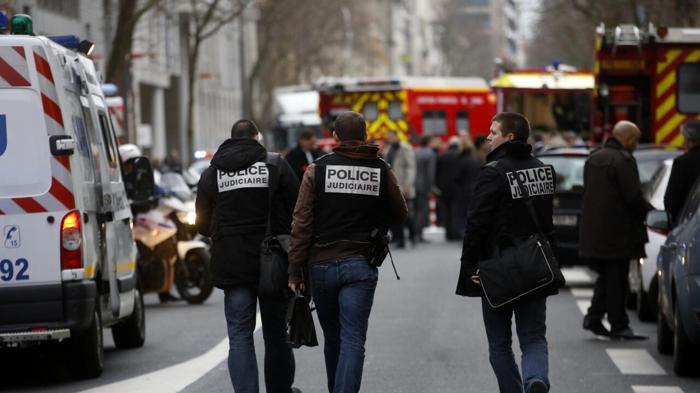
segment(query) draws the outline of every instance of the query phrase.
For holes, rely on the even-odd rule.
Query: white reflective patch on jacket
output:
[[[552,168],[548,166],[544,166],[516,171],[506,173],[510,187],[512,199],[516,199],[523,198],[523,193],[516,178],[516,174],[529,193],[531,197],[554,194],[555,188],[554,172]]]
[[[381,183],[381,169],[361,166],[331,165],[327,165],[325,172],[325,193],[332,193],[359,194],[363,195],[379,196]]]
[[[257,162],[249,167],[238,171],[228,172],[217,170],[217,183],[219,192],[223,192],[245,188],[265,188],[269,187],[269,172],[265,162]]]

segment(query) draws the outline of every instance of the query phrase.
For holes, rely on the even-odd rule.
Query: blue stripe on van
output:
[[[6,116],[4,115],[0,115],[0,156],[2,156],[6,150],[7,144],[7,139],[6,120]]]

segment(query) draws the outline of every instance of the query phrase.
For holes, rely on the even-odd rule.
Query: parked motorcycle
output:
[[[177,173],[164,173],[157,179],[162,195],[158,195],[149,209],[142,209],[137,213],[133,230],[139,253],[139,262],[144,292],[157,292],[162,302],[172,299],[170,293],[173,283],[181,298],[191,304],[203,303],[210,295],[213,289],[210,270],[210,258],[209,245],[196,233],[195,222],[196,214],[192,192],[181,175]]]

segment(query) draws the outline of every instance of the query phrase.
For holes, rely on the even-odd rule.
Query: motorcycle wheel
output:
[[[199,248],[189,251],[183,261],[178,261],[175,282],[176,288],[182,299],[186,301],[190,304],[201,304],[209,297],[213,289],[210,268],[210,255],[208,250]]]

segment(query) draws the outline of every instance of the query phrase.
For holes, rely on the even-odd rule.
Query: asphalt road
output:
[[[400,393],[437,392],[497,392],[496,382],[488,361],[486,339],[478,300],[454,296],[460,245],[436,241],[413,249],[395,251],[394,255],[402,280],[396,281],[388,263],[381,270],[369,331],[362,391]],[[109,332],[105,330],[105,372],[100,378],[80,381],[67,379],[65,367],[53,353],[30,351],[5,353],[0,360],[0,390],[15,392],[102,392],[231,392],[226,363],[226,334],[221,291],[216,291],[203,306],[190,306],[180,303],[160,305],[154,296],[147,296],[147,342],[142,349],[123,351],[115,350]],[[632,316],[634,329],[652,336],[647,342],[616,342],[599,340],[581,329],[582,311],[591,295],[591,279],[584,270],[567,272],[573,287],[548,300],[548,338],[550,345],[550,374],[553,392],[598,392],[683,393],[700,392],[700,378],[683,379],[673,375],[670,357],[658,355],[655,348],[655,324],[641,324]],[[322,349],[318,347],[296,350],[297,370],[296,385],[308,393],[326,393]],[[256,333],[259,363],[263,360],[261,333]]]

